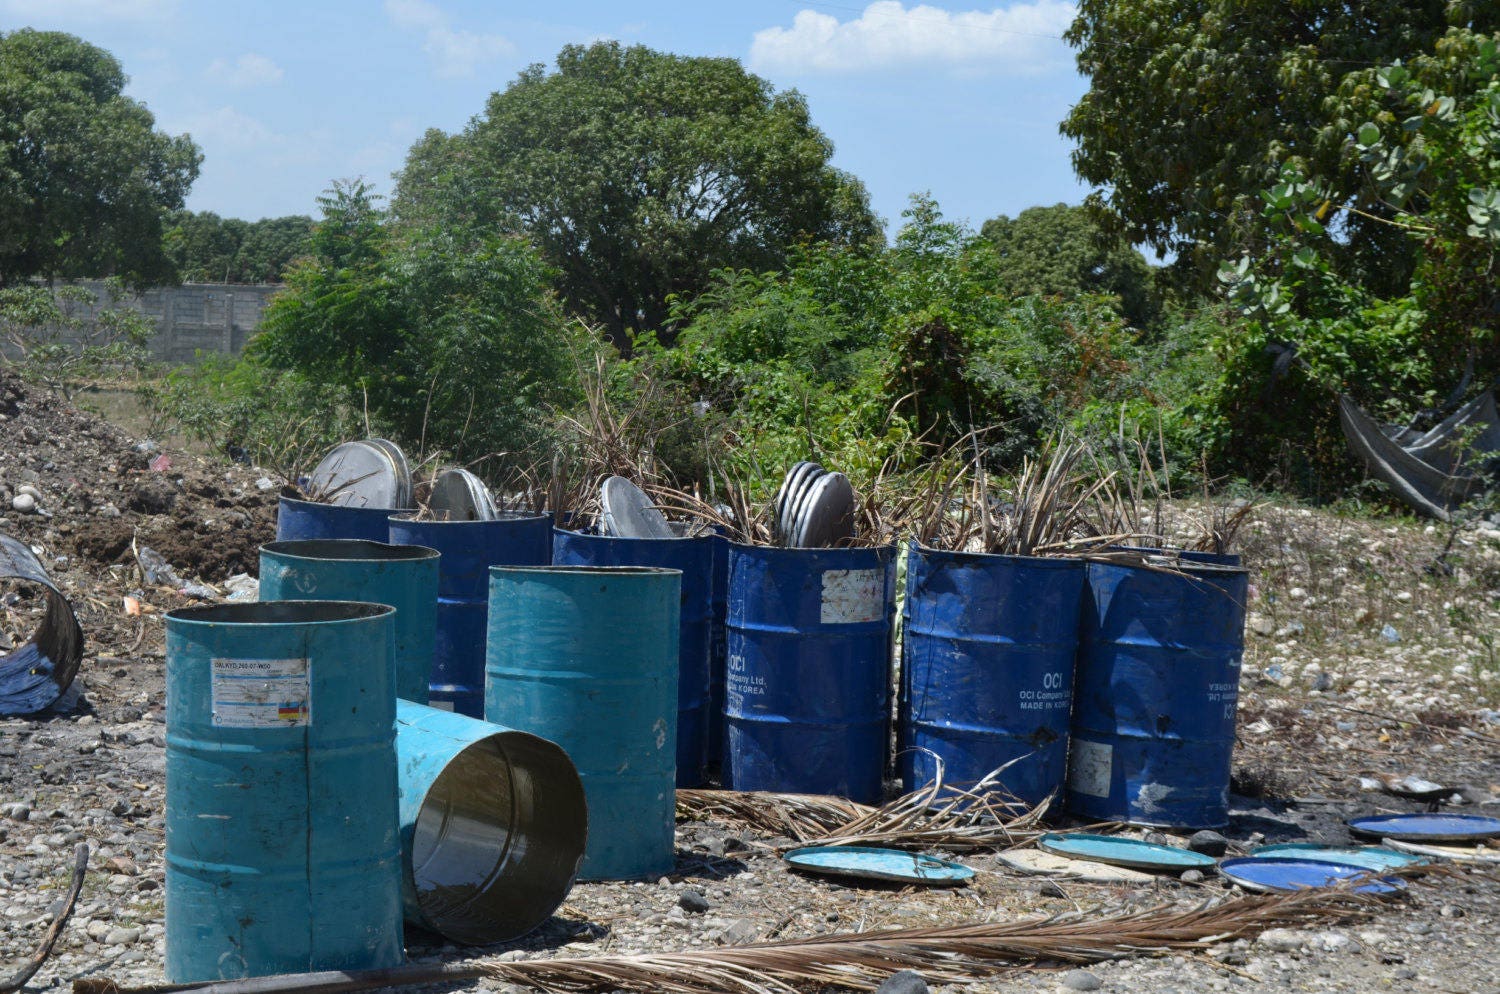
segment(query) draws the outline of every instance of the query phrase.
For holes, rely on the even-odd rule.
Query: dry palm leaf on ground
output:
[[[194,988],[206,994],[277,994],[294,991],[318,994],[488,978],[552,994],[622,990],[674,994],[782,994],[828,987],[868,991],[901,969],[917,970],[932,984],[962,983],[1030,968],[1050,968],[1132,957],[1207,950],[1212,943],[1252,937],[1268,929],[1357,921],[1372,917],[1384,900],[1342,887],[1225,900],[1188,909],[1161,908],[1138,912],[1108,914],[1080,913],[1015,921],[848,933],[713,949],[638,955],[413,965],[389,970],[293,975],[199,985],[118,988],[105,979],[75,980],[74,994],[162,994]]]
[[[964,787],[945,784],[940,779],[878,807],[856,803],[842,798],[817,795],[687,789],[677,791],[677,810],[680,817],[715,820],[790,839],[797,845],[876,845],[942,849],[950,851],[1003,850],[1024,844],[1046,831],[1041,822],[1048,803],[1029,810],[1022,809],[998,789],[999,769],[976,784]]]

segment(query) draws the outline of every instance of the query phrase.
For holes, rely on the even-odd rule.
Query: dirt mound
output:
[[[95,646],[111,652],[116,642],[135,643],[136,623],[121,618],[121,595],[144,585],[135,567],[133,548],[149,547],[161,554],[183,580],[215,584],[237,572],[257,572],[258,547],[274,536],[276,489],[248,467],[217,464],[140,438],[0,369],[0,530],[38,548],[43,565],[67,592]],[[147,586],[147,598],[163,610],[184,605],[187,598]]]

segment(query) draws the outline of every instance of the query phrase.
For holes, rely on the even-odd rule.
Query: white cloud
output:
[[[169,130],[175,133],[186,131],[203,147],[215,146],[239,149],[260,149],[285,143],[287,137],[277,133],[258,119],[227,105],[210,111],[191,115],[173,123]]]
[[[858,17],[841,23],[835,16],[808,10],[797,12],[790,28],[776,26],[755,33],[749,60],[759,70],[849,72],[919,66],[930,66],[1013,74],[1034,72],[1066,61],[1068,51],[1058,38],[1075,17],[1075,5],[1061,0],[1034,0],[988,10],[950,11],[921,3],[907,8],[898,0],[878,0],[869,4]]]
[[[207,74],[210,78],[219,79],[236,88],[246,88],[278,83],[283,78],[283,69],[270,59],[255,53],[248,53],[240,56],[232,62],[222,58],[214,60],[207,69]]]
[[[473,75],[478,65],[513,53],[516,47],[506,38],[498,34],[480,33],[452,28],[446,13],[428,0],[385,0],[386,15],[396,27],[406,30],[424,32],[423,50],[433,59],[435,74],[441,77],[459,77]]]
[[[109,21],[144,21],[162,18],[175,12],[178,6],[178,0],[0,0],[0,12],[7,17],[29,22],[44,21],[98,22]]]

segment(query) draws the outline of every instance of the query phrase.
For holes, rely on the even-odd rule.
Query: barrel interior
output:
[[[416,561],[437,558],[438,552],[421,546],[389,544],[360,539],[316,539],[279,541],[261,546],[261,551],[286,558],[364,562]]]
[[[520,937],[545,921],[567,896],[583,855],[587,832],[587,808],[578,774],[566,754],[554,744],[526,733],[503,733],[478,740],[456,755],[436,778],[423,799],[414,828],[411,857],[414,890],[425,924],[453,942],[482,945]]]
[[[382,604],[345,601],[267,601],[249,603],[216,605],[181,609],[168,612],[167,619],[176,622],[222,624],[277,624],[292,625],[356,621],[392,612],[392,608]]]

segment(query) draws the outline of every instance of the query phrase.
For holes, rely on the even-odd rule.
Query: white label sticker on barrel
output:
[[[308,658],[272,659],[212,658],[211,665],[212,725],[219,727],[246,728],[296,727],[310,725],[311,705],[309,663]]]
[[[885,571],[878,569],[861,570],[828,570],[823,572],[820,618],[820,624],[846,624],[863,623],[881,620],[885,615],[884,592]]]
[[[1075,792],[1090,796],[1105,798],[1109,797],[1112,775],[1112,745],[1074,738],[1071,744],[1068,777],[1068,787]]]

